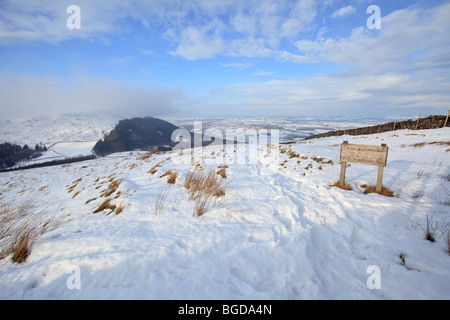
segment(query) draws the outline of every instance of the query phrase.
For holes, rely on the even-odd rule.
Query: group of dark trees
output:
[[[77,162],[81,162],[95,159],[96,157],[93,155],[90,155],[86,156],[80,156],[62,159],[45,162],[35,163],[30,165],[26,165],[12,168],[8,168],[4,169],[0,168],[0,172],[6,172],[22,170],[40,168],[44,167],[55,166],[65,164],[69,164]]]
[[[97,142],[93,149],[96,154],[100,156],[104,156],[112,153],[139,150],[144,150],[161,149],[171,144],[171,136],[174,130],[179,129],[176,126],[166,121],[160,119],[149,117],[144,118],[137,118],[121,120],[115,128],[103,139]]]
[[[40,156],[42,151],[47,151],[47,148],[45,146],[41,146],[37,144],[34,149],[30,148],[26,145],[22,146],[13,144],[7,142],[0,144],[0,169],[8,168],[13,166],[17,163],[24,160],[36,158]]]

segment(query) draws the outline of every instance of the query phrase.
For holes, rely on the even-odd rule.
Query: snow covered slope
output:
[[[32,198],[34,206],[46,214],[59,214],[67,221],[57,229],[45,234],[37,240],[27,261],[21,264],[13,263],[10,256],[0,260],[0,299],[312,299],[450,299],[450,258],[446,241],[450,210],[450,129],[419,131],[400,131],[360,137],[334,137],[271,147],[273,152],[280,150],[279,162],[240,164],[233,161],[234,151],[215,146],[204,148],[202,163],[182,164],[171,153],[155,154],[145,160],[139,152],[118,154],[83,163],[0,174],[0,203],[13,206]],[[339,147],[344,140],[354,143],[378,145],[385,142],[390,148],[383,184],[397,193],[398,197],[386,197],[376,194],[364,194],[361,185],[376,183],[377,167],[353,164],[347,169],[346,181],[354,188],[350,192],[329,186],[339,179]],[[184,184],[184,175],[195,167],[216,168],[224,153],[227,164],[225,181],[231,185],[218,204],[209,208],[201,217],[193,216],[194,205]],[[428,216],[435,226],[435,243],[425,240],[424,230]],[[94,213],[108,197],[115,208]],[[165,174],[169,169],[178,174],[175,184],[168,184]],[[69,285],[77,274],[79,278],[79,287]],[[166,198],[158,209],[155,205],[163,194]]]
[[[93,113],[89,114],[64,114],[53,117],[38,117],[27,119],[13,119],[0,121],[0,143],[7,142],[20,145],[28,144],[32,149],[37,144],[45,145],[49,150],[40,157],[17,165],[28,165],[33,163],[42,162],[71,157],[91,155],[91,151],[96,142],[110,132],[121,119],[121,117],[102,113]]]

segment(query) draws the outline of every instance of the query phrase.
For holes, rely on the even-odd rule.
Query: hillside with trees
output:
[[[23,146],[12,144],[6,142],[1,144],[0,145],[0,169],[12,167],[21,161],[35,158],[41,156],[41,151],[45,151],[48,149],[44,146],[36,145],[34,149],[29,148],[27,144]]]
[[[160,119],[149,117],[144,118],[137,118],[121,120],[118,124],[105,138],[98,141],[92,150],[99,156],[103,156],[114,153],[136,150],[144,150],[161,149],[172,143],[171,138],[172,132],[178,128],[178,127],[166,121]]]

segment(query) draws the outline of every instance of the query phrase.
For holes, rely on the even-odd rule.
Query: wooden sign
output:
[[[341,171],[339,185],[340,187],[344,186],[345,182],[345,173],[347,162],[350,162],[378,166],[378,176],[377,181],[376,192],[381,192],[382,188],[382,180],[385,166],[387,162],[388,148],[386,144],[382,144],[381,146],[361,145],[355,144],[348,144],[348,141],[344,141],[341,147],[341,153],[340,157],[341,165]]]

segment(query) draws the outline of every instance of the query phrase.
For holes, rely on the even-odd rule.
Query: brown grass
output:
[[[382,190],[378,194],[388,197],[395,197],[396,195],[394,191],[393,191],[388,187],[382,186]],[[374,185],[368,185],[364,190],[363,192],[364,194],[377,193],[376,190],[376,186]]]
[[[292,150],[289,150],[287,153],[287,154],[289,158],[289,159],[296,158],[300,157],[300,155],[296,152]]]
[[[111,178],[109,186],[99,195],[102,197],[108,197],[116,191],[121,183],[122,183],[122,180],[114,180],[114,178]]]
[[[47,233],[56,229],[65,222],[60,216],[52,215],[48,215],[45,210],[39,211],[35,208],[35,200],[28,200],[16,207],[12,207],[7,205],[0,205],[0,260],[10,255],[13,262],[20,263],[25,262],[31,253],[33,245],[38,238]]]
[[[164,160],[158,163],[150,169],[147,173],[154,174],[158,171],[159,167],[163,164]]]
[[[71,193],[74,189],[79,183],[80,182],[82,181],[82,178],[80,178],[72,182],[72,184],[69,188],[68,186],[68,193]]]
[[[91,202],[96,200],[98,198],[92,198],[88,200],[84,203],[87,204]]]
[[[115,214],[117,215],[121,213],[123,211],[124,207],[123,205],[120,205],[116,207]]]
[[[166,200],[168,196],[172,189],[171,186],[167,186],[166,184],[166,186],[161,188],[158,194],[155,204],[155,208],[156,214],[158,214],[163,211],[166,206]]]
[[[209,209],[211,204],[213,204],[218,197],[224,196],[229,187],[229,185],[222,179],[218,177],[215,170],[210,170],[209,172],[199,171],[191,171],[186,176],[184,185],[188,190],[189,188],[190,200],[195,201],[194,215],[201,216]]]
[[[75,192],[73,196],[71,197],[74,198],[79,194],[82,192],[81,191],[80,189],[79,191]]]
[[[218,170],[216,174],[217,174],[223,178],[224,179],[228,178],[227,177],[226,172],[226,168],[222,168]]]
[[[131,170],[137,167],[138,166],[137,163],[133,163],[130,167]]]
[[[341,189],[350,191],[353,190],[353,187],[349,184],[348,183],[343,185],[342,188],[339,184],[339,181],[337,181],[333,184],[329,186],[333,187],[337,187]]]
[[[422,147],[426,145],[437,145],[446,146],[450,146],[450,141],[436,141],[432,142],[423,142],[410,145],[410,147]]]
[[[157,150],[152,150],[143,155],[137,158],[137,160],[147,160],[152,156],[156,154],[160,154],[161,152]]]
[[[116,209],[116,205],[112,204],[111,203],[112,199],[110,198],[108,198],[104,200],[100,205],[93,213],[97,213],[101,212],[105,210],[111,210],[111,212],[110,213],[114,211]]]
[[[174,170],[170,170],[166,172],[160,177],[163,177],[168,176],[167,183],[171,184],[175,184],[176,180],[178,176],[177,172],[173,171]]]
[[[334,164],[332,160],[330,159],[327,161],[325,161],[325,157],[317,157],[313,156],[311,159],[320,164],[329,164],[333,165]]]
[[[311,159],[318,163],[322,163],[322,162],[324,159],[324,157],[315,157],[314,155]]]

